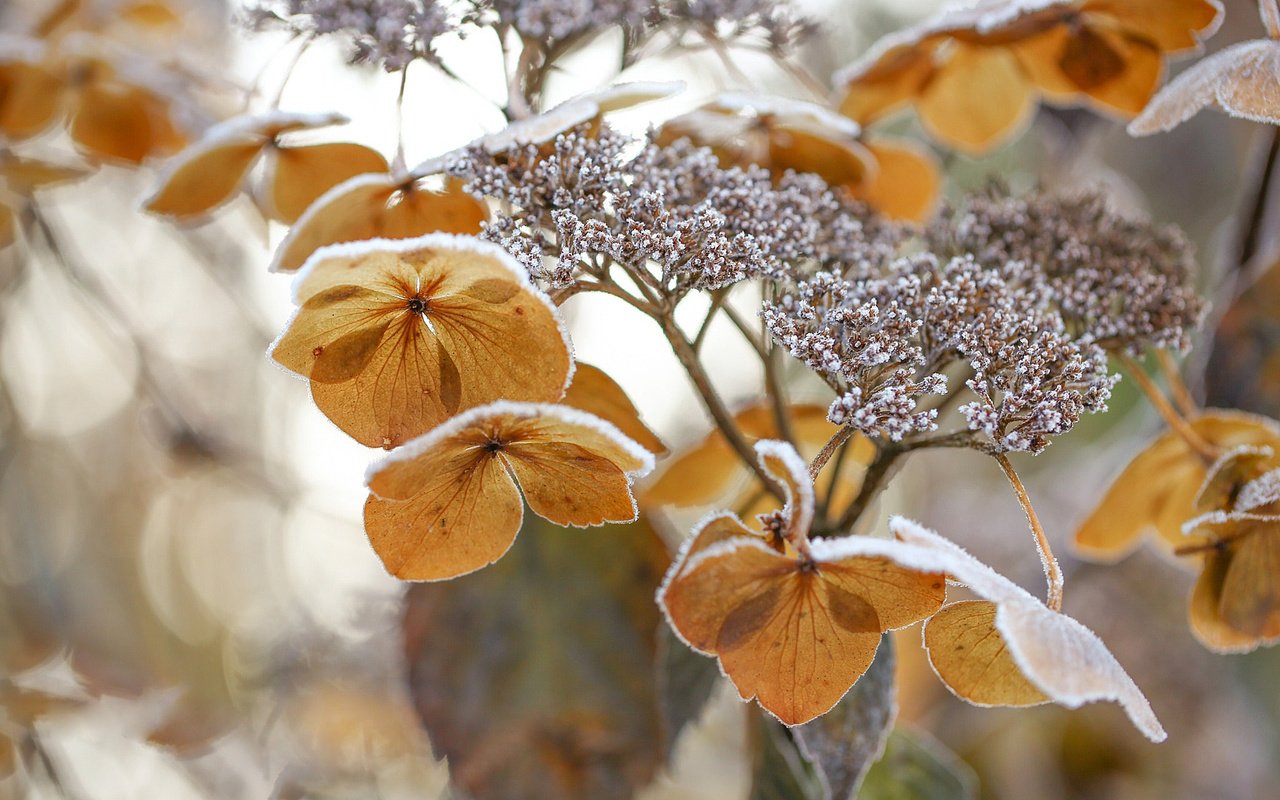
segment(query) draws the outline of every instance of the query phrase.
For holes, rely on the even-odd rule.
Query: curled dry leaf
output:
[[[1055,611],[950,541],[909,520],[897,517],[890,520],[890,530],[902,541],[914,547],[889,555],[904,567],[945,572],[948,578],[969,587],[981,600],[949,604],[925,623],[923,637],[932,667],[949,689],[960,698],[981,706],[1021,706],[1052,702],[1071,708],[1100,700],[1119,702],[1137,728],[1152,741],[1161,741],[1167,736],[1142,693],[1097,636],[1073,618]]]
[[[1149,135],[1173,129],[1207,107],[1215,107],[1233,116],[1280,126],[1280,40],[1265,39],[1236,44],[1201,60],[1180,74],[1157,94],[1143,112],[1128,127],[1129,133],[1136,136]]]
[[[562,401],[565,405],[587,412],[612,424],[628,437],[656,456],[663,456],[669,451],[653,431],[649,429],[641,419],[638,411],[625,392],[612,378],[598,368],[579,361],[575,364],[574,375]]]
[[[700,444],[675,458],[642,494],[641,499],[645,505],[671,505],[683,507],[721,502],[745,480],[749,471],[720,432],[714,429]],[[815,455],[839,429],[827,420],[827,407],[815,404],[799,404],[788,407],[791,423],[802,456]],[[864,436],[856,433],[847,446],[848,450],[835,500],[852,499],[860,487],[862,474],[875,452],[874,445]],[[771,406],[764,401],[744,408],[734,416],[735,425],[750,441],[780,437]],[[753,476],[739,496],[743,502],[761,499],[765,491]],[[818,489],[823,495],[829,492],[833,461],[819,474]],[[758,502],[750,504],[749,511],[766,511],[773,508],[765,498],[763,506]]]
[[[653,468],[653,456],[604,420],[566,406],[501,401],[469,410],[401,447],[370,468],[367,481],[371,493],[365,507],[365,527],[374,548],[390,574],[406,580],[442,580],[472,572],[498,560],[513,543],[524,516],[520,495],[536,515],[561,525],[584,526],[633,521],[638,513],[631,491],[631,480]]]
[[[787,170],[817,174],[831,186],[842,188],[887,216],[922,221],[935,207],[940,181],[937,161],[927,149],[894,139],[864,140],[860,125],[817,104],[770,96],[725,94],[700,109],[671,120],[662,126],[655,140],[662,145],[684,138],[712,149],[723,165],[755,165],[769,169],[779,180]]]
[[[831,709],[871,665],[884,631],[904,627],[928,616],[940,607],[946,589],[941,575],[901,568],[886,553],[909,545],[881,539],[854,537],[805,543],[803,553],[788,545],[790,541],[803,542],[813,515],[813,491],[805,464],[788,444],[765,440],[755,445],[763,466],[789,490],[783,525],[788,543],[746,527],[736,516],[722,512],[711,515],[695,528],[665,580],[658,599],[671,626],[691,648],[718,658],[722,670],[745,700],[754,699],[786,725],[804,724]]]
[[[294,300],[300,306],[271,350],[271,356],[284,367],[310,380],[315,404],[344,431],[368,446],[393,447],[430,429],[461,410],[499,399],[555,402],[562,396],[572,369],[569,339],[551,302],[529,283],[525,272],[505,250],[471,237],[432,234],[412,240],[377,240],[325,248],[317,252],[295,279]]]
[[[299,269],[319,249],[328,245],[380,238],[399,239],[416,237],[430,233],[477,234],[488,217],[488,208],[482,201],[463,191],[461,182],[447,177],[438,190],[429,188],[418,173],[401,178],[391,174],[367,174],[357,176],[334,186],[308,207],[298,218],[277,250],[271,266],[271,271],[293,271]]]
[[[1237,512],[1212,512],[1187,523],[1188,535],[1208,540],[1211,544],[1205,551],[1202,570],[1194,586],[1189,604],[1189,620],[1195,637],[1210,650],[1226,653],[1250,652],[1258,647],[1280,642],[1280,515]]]
[[[1106,112],[1128,116],[1139,112],[1155,90],[1167,55],[1194,49],[1216,29],[1223,9],[1213,0],[978,0],[949,6],[928,20],[881,40],[871,52],[836,75],[835,84],[844,88],[840,112],[865,125],[905,105],[913,104],[924,128],[940,141],[969,153],[982,153],[1014,136],[1026,123],[1039,98],[1058,104],[1086,102]]]
[[[265,152],[267,164],[262,188],[263,204],[272,218],[291,224],[309,205],[334,186],[359,174],[387,172],[387,162],[379,153],[361,145],[343,142],[292,146],[281,142],[282,135],[301,130],[309,130],[345,123],[346,118],[338,114],[306,114],[275,112],[267,114],[238,117],[210,128],[203,137],[173,158],[167,167],[152,195],[142,205],[149,212],[184,222],[200,220],[236,196],[254,164]]]
[[[1075,532],[1075,547],[1084,556],[1097,561],[1115,561],[1130,551],[1147,531],[1153,531],[1164,546],[1172,548],[1187,543],[1182,534],[1182,524],[1196,514],[1193,504],[1209,470],[1200,457],[1173,431],[1165,431],[1134,458],[1114,480],[1095,509]],[[1280,426],[1267,418],[1231,410],[1209,409],[1190,422],[1191,427],[1210,444],[1226,450],[1244,445],[1269,447],[1280,453]]]

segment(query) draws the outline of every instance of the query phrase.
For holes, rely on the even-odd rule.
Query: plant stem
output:
[[[840,428],[828,441],[810,464],[809,469],[810,479],[816,482],[818,475],[838,449],[842,447],[851,437],[855,433],[855,429],[850,426],[846,425]]]
[[[1058,563],[1053,554],[1046,535],[1038,519],[1024,485],[1006,456],[1002,453],[994,453],[993,457],[1001,467],[1016,493],[1020,504],[1027,518],[1037,546],[1048,585],[1046,604],[1053,611],[1060,611],[1062,607],[1063,593],[1063,576]]]
[[[740,458],[754,473],[768,491],[780,500],[785,497],[785,493],[778,483],[760,464],[753,449],[735,423],[731,414],[716,391],[691,344],[674,320],[672,314],[668,312],[656,318],[660,324],[677,358],[688,374],[705,407],[723,436]]]
[[[1218,448],[1208,442],[1176,411],[1141,367],[1128,356],[1123,353],[1115,353],[1116,357],[1124,366],[1164,420],[1207,465],[1214,463],[1220,455]]]
[[[1260,10],[1269,38],[1276,40],[1280,40],[1280,5],[1277,4],[1277,0],[1260,0]]]
[[[1196,417],[1199,412],[1199,408],[1181,374],[1179,366],[1169,351],[1162,348],[1156,351],[1157,362],[1161,371],[1167,382],[1174,401],[1182,415],[1189,419]]]

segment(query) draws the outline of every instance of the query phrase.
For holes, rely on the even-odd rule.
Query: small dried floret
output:
[[[970,254],[989,269],[1005,270],[1028,264],[1045,277],[1049,299],[1062,316],[1074,338],[1091,338],[1109,349],[1121,349],[1137,355],[1146,345],[1184,350],[1189,347],[1189,335],[1198,325],[1206,309],[1191,283],[1195,267],[1193,247],[1179,229],[1152,225],[1149,221],[1127,218],[1109,209],[1104,195],[1093,193],[1064,197],[1036,191],[1018,198],[999,188],[969,197],[961,207],[947,210],[927,232],[928,248],[943,255]]]
[[[247,11],[248,24],[254,28],[283,27],[297,34],[324,35],[341,35],[351,39],[351,62],[378,64],[388,71],[399,71],[416,59],[435,60],[433,41],[438,37],[457,31],[457,21],[449,13],[445,4],[429,0],[265,0]]]

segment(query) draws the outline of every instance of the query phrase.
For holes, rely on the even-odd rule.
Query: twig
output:
[[[809,469],[810,479],[816,482],[818,475],[832,457],[852,436],[856,432],[853,427],[846,425],[840,428],[828,441],[810,464]]]
[[[691,344],[679,328],[671,314],[667,313],[657,318],[677,358],[685,369],[702,400],[704,405],[723,436],[740,458],[753,472],[769,492],[779,499],[784,499],[785,493],[776,480],[761,466],[753,449],[735,423],[732,416],[712,384]]]
[[[1157,362],[1166,381],[1173,399],[1182,415],[1187,418],[1193,418],[1199,414],[1199,408],[1181,374],[1179,366],[1168,349],[1161,348],[1156,351]]]
[[[1142,368],[1124,353],[1115,353],[1116,357],[1124,366],[1164,420],[1207,465],[1214,463],[1220,455],[1218,448],[1208,442],[1177,412]]]
[[[1048,586],[1046,604],[1051,610],[1060,611],[1062,607],[1063,593],[1063,575],[1023,484],[1007,457],[1002,453],[996,453],[992,456],[998,463],[1013,487],[1029,523],[1043,566]]]

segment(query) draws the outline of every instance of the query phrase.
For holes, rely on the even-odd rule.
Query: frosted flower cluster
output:
[[[800,264],[848,266],[843,258],[864,251],[853,245],[879,239],[879,226],[862,207],[842,200],[815,176],[789,174],[778,180],[761,168],[722,168],[711,151],[682,141],[667,146],[633,141],[604,125],[597,129],[589,124],[558,136],[552,145],[527,145],[495,154],[478,145],[453,162],[449,172],[467,181],[468,192],[502,201],[515,210],[492,221],[485,235],[505,247],[526,265],[534,278],[553,286],[567,286],[584,269],[603,269],[612,264],[650,273],[659,290],[675,296],[691,290],[720,288],[748,278],[784,279]]]
[[[1061,197],[1038,191],[1016,197],[999,188],[972,196],[961,206],[947,211],[927,234],[929,250],[946,255],[970,254],[987,268],[1000,269],[1033,264],[1046,281],[1051,299],[1074,337],[1090,339],[1109,349],[1121,349],[1137,356],[1147,345],[1185,351],[1190,345],[1189,336],[1204,316],[1205,307],[1190,281],[1195,267],[1193,247],[1178,228],[1156,226],[1145,220],[1127,218],[1110,210],[1102,194]]]
[[[416,59],[435,60],[432,45],[435,38],[456,31],[456,20],[452,19],[444,4],[429,0],[275,0],[249,8],[248,21],[253,28],[283,27],[297,34],[322,36],[339,35],[351,40],[351,59],[353,63],[375,63],[390,71],[400,70]]]
[[[774,339],[826,380],[838,394],[828,413],[833,423],[851,426],[869,436],[896,440],[937,429],[937,409],[919,409],[926,395],[947,395],[958,367],[968,372],[965,385],[974,399],[958,408],[968,428],[986,436],[993,450],[1040,452],[1053,436],[1068,431],[1084,414],[1105,410],[1115,378],[1108,374],[1105,352],[1094,343],[1073,339],[1051,301],[1049,285],[1031,269],[990,270],[968,255],[942,261],[930,253],[899,257],[883,265],[880,273],[850,277],[823,271],[801,281],[777,303],[765,303],[762,315]]]

